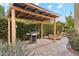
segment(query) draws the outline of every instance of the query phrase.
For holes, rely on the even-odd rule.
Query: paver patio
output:
[[[43,39],[39,39],[38,38],[37,43],[33,44],[28,44],[28,47],[31,51],[32,52],[28,55],[33,56],[74,56],[74,54],[68,50],[67,50],[66,46],[68,42],[68,39],[65,37],[60,40],[57,40],[55,43],[53,40]]]

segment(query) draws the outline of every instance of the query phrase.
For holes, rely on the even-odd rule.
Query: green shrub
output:
[[[74,29],[70,29],[67,33],[68,33],[67,37],[69,38],[69,41],[72,47],[77,50],[79,51],[79,35]]]
[[[52,24],[44,24],[43,26],[44,36],[47,36],[49,34],[53,34],[53,28]]]
[[[16,26],[17,24],[16,31],[16,35],[17,39],[23,40],[28,39],[28,36],[25,34],[34,30],[35,30],[40,33],[40,35],[37,37],[40,38],[41,34],[41,28],[41,24],[37,24],[29,23],[27,24],[26,20],[25,22],[20,21],[16,21]],[[8,39],[8,23],[7,18],[0,18],[0,40],[5,41],[9,40]],[[44,36],[48,35],[49,34],[53,34],[53,25],[51,24],[44,24],[43,31],[44,32]],[[57,31],[61,32],[62,30],[61,26],[58,26],[57,24]]]
[[[10,44],[10,45],[8,43],[2,43],[0,44],[0,56],[25,56],[25,55],[28,55],[28,53],[30,53],[28,49],[23,47],[23,45],[21,41],[18,41],[16,42],[16,45]],[[28,52],[28,53],[27,53]],[[27,54],[26,53],[27,53]]]
[[[17,24],[16,32],[17,34],[17,38],[23,40],[27,39],[27,37],[26,33],[28,33],[34,30],[38,31],[39,33],[40,31],[40,24],[27,24],[20,22],[15,23]]]
[[[8,37],[8,25],[7,18],[1,18],[0,21],[0,39],[2,39],[2,41],[7,41]]]

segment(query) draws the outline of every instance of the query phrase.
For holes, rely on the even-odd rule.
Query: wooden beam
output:
[[[45,12],[41,10],[35,10],[34,12],[42,11],[44,13],[41,15],[45,15]]]
[[[11,41],[11,39],[10,36],[11,38],[10,34],[10,30],[11,32],[10,27],[10,16],[8,19],[8,42],[10,45]]]
[[[41,38],[43,38],[43,23],[41,21]]]
[[[15,16],[15,9],[13,8],[11,9],[12,21],[12,44],[15,44],[16,42],[16,27]]]
[[[56,41],[56,19],[54,19],[54,41]]]
[[[16,16],[19,17],[20,17],[24,16],[25,18],[25,14],[24,13],[20,13]]]
[[[29,8],[29,6],[28,6],[23,9],[25,9]]]
[[[13,9],[14,7],[14,9],[25,13],[28,14],[34,15],[47,18],[52,19],[52,17],[50,17],[39,14],[33,12],[27,11],[21,8],[15,7],[17,6],[12,6]]]

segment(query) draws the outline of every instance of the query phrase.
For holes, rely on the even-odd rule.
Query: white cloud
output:
[[[57,21],[66,22],[65,17],[66,16],[61,16],[56,19]]]
[[[48,10],[51,10],[52,9],[52,5],[50,3],[48,6]]]
[[[35,5],[39,5],[39,3],[34,3]]]
[[[59,6],[57,8],[59,9],[63,7],[62,3],[61,5],[60,3]]]
[[[53,12],[58,13],[58,11],[57,10],[53,10]]]

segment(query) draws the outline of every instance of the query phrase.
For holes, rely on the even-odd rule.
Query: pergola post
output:
[[[56,19],[54,19],[54,41],[56,41]]]
[[[43,23],[41,23],[41,38],[43,38]]]
[[[16,42],[16,27],[15,16],[15,9],[13,7],[11,10],[12,22],[12,44],[15,44]]]
[[[10,16],[8,19],[8,42],[10,45],[11,40],[10,35]]]

